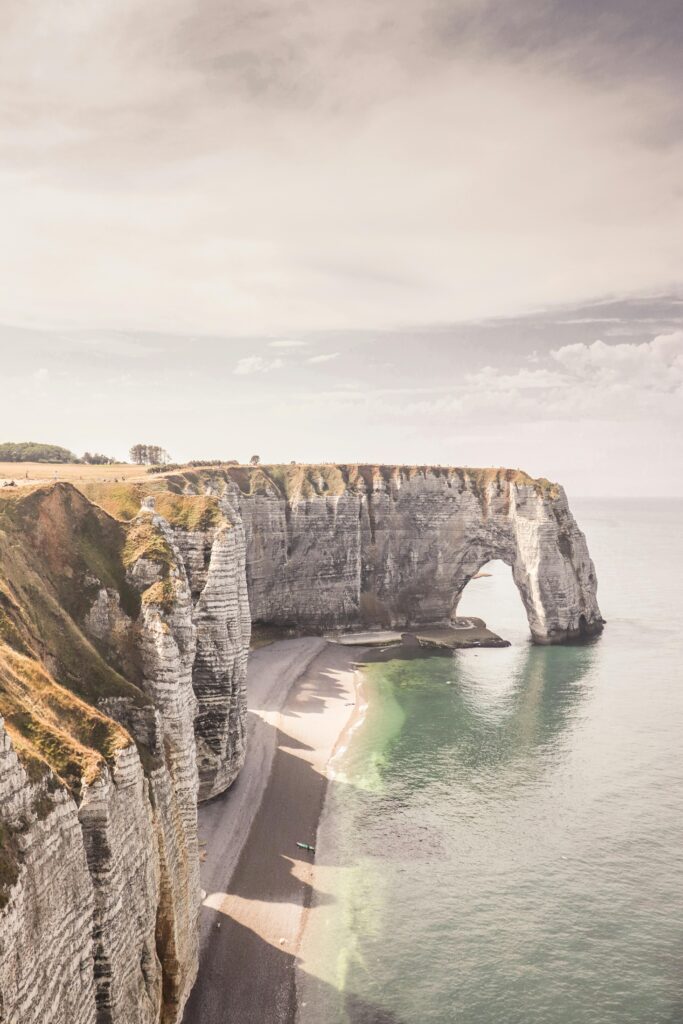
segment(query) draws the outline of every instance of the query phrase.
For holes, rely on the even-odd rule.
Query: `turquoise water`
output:
[[[302,1024],[669,1024],[683,1021],[683,649],[682,630],[683,502],[575,502],[575,513],[588,539],[600,582],[599,601],[608,623],[603,637],[588,646],[540,648],[528,644],[525,618],[507,566],[493,564],[493,577],[471,582],[459,610],[479,615],[514,643],[510,649],[458,653],[453,657],[373,664],[366,669],[367,718],[336,767],[317,844],[322,880],[303,951],[300,994]]]

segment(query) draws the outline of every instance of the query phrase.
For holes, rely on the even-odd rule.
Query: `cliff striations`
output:
[[[317,628],[362,625],[402,626],[447,621],[456,614],[459,597],[472,576],[488,561],[499,558],[511,566],[535,642],[554,643],[598,633],[603,625],[596,598],[597,582],[584,537],[571,514],[563,488],[544,480],[535,480],[520,471],[419,467],[326,465],[317,467],[281,466],[186,474],[186,488],[201,488],[206,478],[221,476],[241,511],[247,540],[247,578],[252,621]]]
[[[242,544],[215,500],[167,496],[164,517],[150,500],[130,521],[118,522],[67,484],[3,495],[0,506],[0,740],[0,1019],[19,1024],[46,1022],[121,1024],[177,1021],[192,985],[197,968],[197,923],[200,900],[196,816],[200,757],[209,790],[230,783],[243,757],[243,679],[249,634]],[[197,701],[192,681],[196,671],[199,689],[228,679],[215,724],[208,722],[202,745],[195,744]]]
[[[196,805],[229,787],[244,761],[246,664],[252,621],[314,631],[337,627],[414,625],[449,621],[466,584],[484,563],[498,557],[510,565],[536,642],[552,643],[597,633],[602,628],[593,565],[561,488],[516,471],[328,465],[320,466],[223,467],[173,472],[135,482],[76,487],[63,483],[0,494],[0,1021],[16,1024],[171,1024],[179,1019],[197,970],[197,922],[200,901]]]

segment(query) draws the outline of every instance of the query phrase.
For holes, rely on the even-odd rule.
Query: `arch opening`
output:
[[[483,619],[489,629],[515,645],[529,642],[529,623],[526,609],[509,564],[500,559],[492,559],[484,564],[470,579],[454,603],[452,616],[465,617],[477,617]]]

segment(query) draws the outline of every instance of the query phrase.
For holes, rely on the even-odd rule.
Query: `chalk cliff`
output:
[[[250,631],[239,539],[214,499],[168,498],[164,517],[149,503],[128,522],[118,522],[67,484],[6,495],[0,503],[0,784],[0,1019],[18,1023],[168,1024],[179,1019],[197,969],[197,923],[200,901],[196,807],[200,776],[194,728],[198,708],[192,680],[197,670],[199,688],[227,679],[229,688],[203,739],[208,752],[198,757],[211,788],[229,784],[243,757],[243,679]]]
[[[80,490],[62,483],[0,495],[0,1021],[19,1024],[166,1024],[178,1021],[196,973],[199,890],[196,804],[230,786],[244,761],[246,664],[252,621],[318,631],[341,626],[399,626],[448,621],[468,580],[490,559],[501,558],[511,566],[536,642],[554,643],[600,631],[594,567],[561,488],[515,471],[342,465],[208,468],[173,472],[134,483],[93,485]]]
[[[584,537],[571,514],[563,488],[544,480],[535,480],[520,471],[419,467],[326,465],[318,467],[281,466],[226,471],[226,484],[240,508],[247,540],[247,579],[252,620],[317,628],[362,625],[400,626],[449,620],[456,612],[459,598],[470,579],[486,562],[499,558],[511,566],[535,642],[554,643],[598,633],[603,625],[596,597],[596,577]],[[193,486],[203,485],[195,473]]]

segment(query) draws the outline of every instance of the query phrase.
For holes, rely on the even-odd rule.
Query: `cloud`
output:
[[[282,339],[284,340],[277,340],[269,342],[269,347],[275,348],[290,349],[305,347],[307,342],[295,340]]]
[[[0,317],[11,323],[96,331],[116,329],[294,337],[306,331],[386,328],[504,316],[600,296],[654,292],[683,279],[680,90],[673,54],[680,39],[680,17],[670,0],[655,0],[655,12],[632,0],[606,0],[597,19],[588,17],[586,0],[492,4],[487,0],[357,0],[303,4],[290,0],[205,0],[101,0],[97,4],[7,0],[0,14],[0,129],[3,139],[0,204],[6,255],[0,259],[3,286]]]
[[[577,343],[552,351],[551,356],[569,374],[584,387],[593,389],[622,388],[670,393],[678,391],[683,385],[683,330],[657,336],[649,342],[609,344],[597,339],[593,344]]]
[[[501,373],[498,369],[488,366],[475,373],[467,374],[465,378],[466,389],[470,391],[485,391],[489,390],[504,391],[514,390],[521,391],[544,389],[559,387],[565,383],[566,378],[559,374],[547,369],[530,370],[523,368],[512,374]]]
[[[539,366],[536,352],[532,368],[525,366],[507,372],[496,366],[487,366],[465,375],[451,385],[405,389],[401,392],[383,389],[350,394],[342,392],[325,396],[326,406],[369,403],[376,416],[389,419],[416,417],[446,422],[455,416],[468,418],[471,424],[481,421],[534,422],[542,423],[579,420],[649,422],[653,416],[668,416],[679,422],[683,420],[683,330],[657,336],[648,342],[607,344],[600,340],[563,346],[550,351],[543,366]]]
[[[284,364],[282,359],[267,360],[259,356],[250,356],[239,359],[232,372],[237,375],[248,375],[260,373],[264,373],[281,368]]]
[[[549,351],[549,365],[533,370],[523,367],[511,374],[489,366],[465,377],[466,393],[457,392],[453,399],[458,410],[472,414],[486,410],[489,414],[522,419],[534,418],[539,420],[588,418],[638,421],[653,414],[683,419],[683,330],[659,335],[647,342],[608,344],[599,339],[591,343],[575,343]],[[442,399],[436,401],[437,407],[449,399]]]
[[[68,335],[61,335],[58,340],[60,345],[66,350],[87,350],[89,357],[101,357],[107,355],[113,355],[121,358],[138,357],[142,358],[152,355],[157,355],[163,351],[159,345],[140,338],[127,336],[121,333],[109,333],[101,331],[95,334],[89,334],[78,332]]]
[[[623,322],[623,319],[619,317],[577,317],[579,318],[559,319],[555,322],[562,325],[571,325],[592,324],[605,323],[618,324]]]
[[[338,351],[333,353],[320,354],[315,356],[309,357],[306,361],[310,364],[320,364],[328,362],[335,359],[339,357],[340,353]]]

